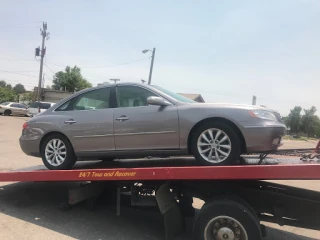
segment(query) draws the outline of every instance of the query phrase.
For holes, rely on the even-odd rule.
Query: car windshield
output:
[[[193,101],[193,100],[176,93],[172,92],[168,90],[158,86],[152,85],[152,87],[164,93],[177,100],[178,101],[186,103],[195,103],[195,101]]]
[[[0,103],[0,105],[6,106],[10,103],[8,102],[2,102],[4,103]]]

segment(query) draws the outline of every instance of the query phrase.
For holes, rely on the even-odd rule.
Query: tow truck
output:
[[[81,187],[69,190],[69,201],[65,207],[84,201],[92,204],[105,190],[116,194],[117,215],[120,215],[120,198],[125,194],[130,196],[132,205],[157,205],[163,217],[165,229],[165,240],[172,240],[185,230],[185,218],[189,216],[194,217],[193,228],[193,239],[198,240],[261,240],[266,234],[265,227],[259,222],[264,221],[304,228],[320,230],[320,222],[318,218],[320,214],[320,192],[297,188],[269,182],[273,180],[320,180],[320,164],[316,161],[304,163],[298,158],[291,157],[279,158],[266,158],[266,153],[259,156],[245,156],[238,165],[230,166],[196,166],[193,158],[187,157],[160,159],[137,160],[133,161],[126,160],[107,163],[107,166],[94,164],[89,165],[81,164],[70,170],[45,170],[43,166],[39,167],[0,172],[0,182],[36,182],[63,181],[82,182]],[[194,198],[202,199],[204,204],[197,214],[192,206]],[[313,152],[313,156],[307,155],[310,159],[319,158],[320,141],[317,147]],[[283,155],[289,155],[290,151],[286,150]],[[291,149],[291,153],[297,151]]]

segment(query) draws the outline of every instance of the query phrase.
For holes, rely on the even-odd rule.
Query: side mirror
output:
[[[151,96],[152,97],[148,97],[147,100],[148,104],[153,105],[163,106],[167,106],[171,104],[170,103],[161,97]]]

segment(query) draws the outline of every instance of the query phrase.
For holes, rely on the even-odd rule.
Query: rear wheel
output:
[[[226,239],[231,240],[262,240],[262,238],[259,221],[255,217],[251,212],[251,211],[241,204],[236,202],[224,199],[212,202],[204,205],[201,209],[195,221],[193,229],[194,239],[199,240],[222,240]]]
[[[58,134],[52,134],[45,139],[41,147],[41,154],[43,162],[46,167],[51,170],[63,170],[71,169],[75,163],[76,162],[76,158],[71,144],[67,138],[62,135]]]
[[[8,109],[4,111],[4,115],[6,116],[10,116],[12,114],[11,110],[8,110]]]
[[[195,133],[192,140],[192,151],[194,155],[201,165],[229,165],[233,164],[237,161],[239,157],[241,152],[240,141],[239,137],[236,132],[229,124],[221,122],[207,122],[198,128]]]

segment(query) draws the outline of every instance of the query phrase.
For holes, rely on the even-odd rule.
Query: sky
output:
[[[55,72],[63,70],[67,65],[80,67],[84,77],[95,86],[112,78],[118,78],[126,82],[137,82],[148,79],[151,53],[142,54],[142,50],[156,48],[152,83],[179,93],[201,93],[206,102],[223,102],[243,104],[251,104],[253,94],[257,97],[257,103],[279,111],[283,115],[287,115],[294,106],[298,105],[305,109],[315,105],[320,114],[320,0],[227,0],[189,1],[185,0],[165,1],[127,1],[41,0],[26,1],[20,0],[0,0],[0,80],[6,80],[9,84],[23,83],[28,90],[37,85],[39,73],[39,65],[34,56],[34,49],[41,45],[40,27],[43,21],[47,22],[50,38],[46,43],[47,50],[45,58],[45,85],[51,84]]]

